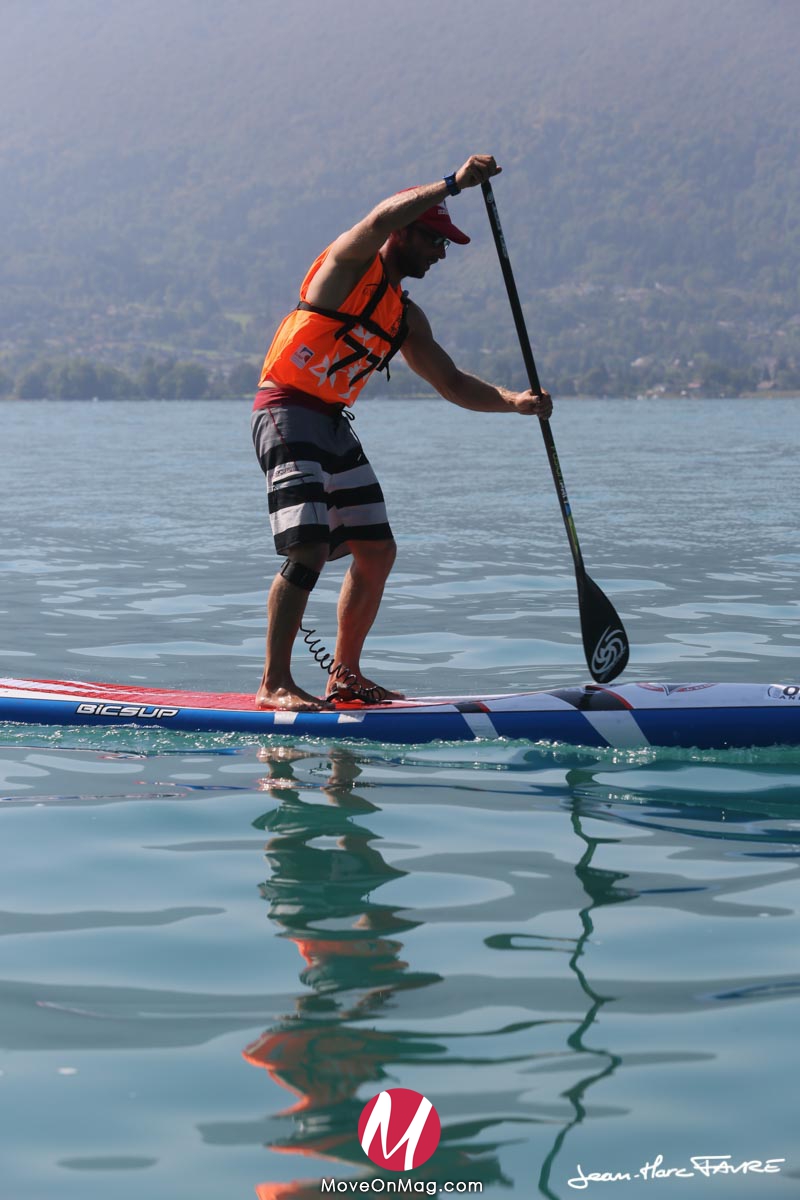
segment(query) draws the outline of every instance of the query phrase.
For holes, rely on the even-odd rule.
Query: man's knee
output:
[[[372,541],[352,542],[352,549],[354,564],[359,568],[377,574],[388,575],[395,561],[397,553],[397,545],[393,538]]]
[[[279,576],[307,593],[312,591],[328,558],[327,546],[321,542],[291,547],[287,550],[287,556],[279,572]]]
[[[318,573],[321,572],[328,560],[328,548],[326,543],[310,543],[294,545],[288,548],[286,554],[289,561],[299,564]]]

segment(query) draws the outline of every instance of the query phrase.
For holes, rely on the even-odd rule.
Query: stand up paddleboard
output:
[[[311,736],[326,739],[362,739],[389,744],[505,738],[555,742],[594,747],[641,748],[650,746],[712,749],[800,744],[800,685],[630,683],[613,687],[592,684],[508,695],[481,697],[407,699],[372,705],[341,703],[329,710],[307,713],[255,708],[252,695],[201,693],[124,685],[0,678],[0,721],[53,725],[134,725],[188,731],[233,732]]]

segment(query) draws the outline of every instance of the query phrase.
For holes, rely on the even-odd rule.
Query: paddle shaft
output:
[[[623,671],[628,661],[629,649],[627,635],[613,605],[586,572],[566,490],[548,420],[540,418],[540,425],[575,566],[582,639],[587,662],[593,678],[599,683],[608,683]],[[541,388],[528,336],[491,185],[487,180],[481,186],[529,380],[531,390],[538,394]]]
[[[542,391],[531,347],[491,184],[486,180],[481,186],[522,354],[531,390],[538,394]],[[541,430],[576,570],[579,590],[586,573],[578,538],[549,420],[539,417]]]

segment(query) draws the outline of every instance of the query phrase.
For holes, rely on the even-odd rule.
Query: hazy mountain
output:
[[[0,367],[12,375],[33,359],[80,356],[135,368],[146,356],[172,356],[225,366],[261,355],[275,322],[292,304],[305,267],[326,243],[387,193],[451,172],[472,150],[492,151],[505,168],[495,190],[543,378],[567,387],[575,380],[651,382],[674,360],[718,363],[767,375],[800,366],[800,133],[798,129],[800,14],[795,0],[518,0],[385,3],[372,0],[2,0],[0,48]],[[519,358],[479,191],[452,200],[451,213],[475,238],[413,289],[440,337],[466,366],[519,376]]]

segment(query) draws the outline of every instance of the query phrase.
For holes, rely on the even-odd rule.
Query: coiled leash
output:
[[[355,699],[369,705],[381,703],[387,699],[388,692],[380,686],[364,687],[359,683],[357,675],[343,663],[336,663],[334,656],[327,652],[320,638],[315,637],[317,629],[304,627],[301,623],[300,632],[314,659],[327,674],[336,682],[328,696],[329,700],[341,699],[346,700]],[[320,573],[300,563],[287,559],[282,566],[280,573],[288,582],[310,593],[318,581]]]
[[[387,699],[388,692],[380,686],[364,687],[358,682],[358,678],[344,663],[335,664],[334,656],[327,652],[320,638],[315,637],[316,629],[301,626],[300,631],[313,657],[335,682],[335,686],[328,695],[328,700],[335,700],[340,698],[344,700],[355,699],[371,705],[381,703]]]

